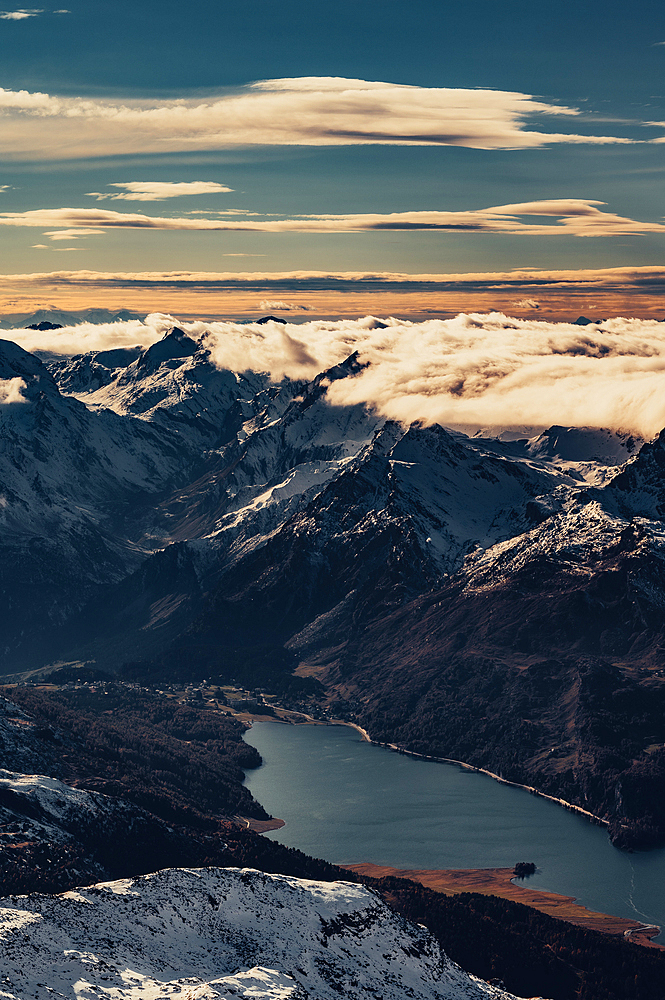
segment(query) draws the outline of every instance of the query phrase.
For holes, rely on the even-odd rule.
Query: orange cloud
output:
[[[421,317],[454,313],[499,310],[509,314],[530,313],[530,308],[515,303],[529,298],[539,302],[539,316],[550,319],[574,319],[582,313],[592,319],[603,316],[658,317],[665,315],[665,267],[644,266],[600,269],[558,270],[515,269],[510,271],[424,274],[407,274],[391,272],[256,271],[234,272],[99,272],[79,269],[0,275],[0,314],[26,312],[49,305],[70,310],[97,306],[171,312],[180,317],[258,317],[261,301],[306,302],[312,315],[357,317],[365,314]]]

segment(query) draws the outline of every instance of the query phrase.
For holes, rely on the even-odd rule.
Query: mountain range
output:
[[[116,310],[110,310],[103,308],[91,308],[74,312],[47,308],[28,313],[7,314],[0,319],[0,330],[34,328],[41,323],[45,323],[55,326],[67,326],[85,323],[101,324],[143,318],[141,314],[124,309]]]
[[[464,760],[574,801],[607,819],[616,843],[655,843],[665,837],[665,687],[662,614],[665,603],[665,434],[650,442],[603,429],[556,427],[519,435],[495,429],[470,435],[435,424],[399,424],[362,405],[332,406],[326,391],[334,381],[355,378],[363,369],[357,355],[307,381],[218,369],[204,341],[175,328],[147,350],[120,349],[42,360],[7,340],[0,341],[0,382],[13,390],[0,410],[1,589],[4,612],[1,670],[7,676],[80,661],[139,680],[239,679],[319,713],[358,721],[375,738],[413,751]]]

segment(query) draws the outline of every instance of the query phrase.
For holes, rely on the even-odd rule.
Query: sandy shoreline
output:
[[[660,931],[659,927],[590,910],[575,901],[575,897],[566,896],[542,890],[529,888],[528,884],[514,884],[514,869],[507,868],[444,870],[404,870],[368,863],[346,863],[344,867],[359,874],[379,878],[391,876],[412,880],[436,891],[449,895],[465,892],[471,892],[497,896],[533,907],[546,914],[586,928],[620,936],[649,947],[665,950],[665,947],[651,941]]]
[[[284,820],[278,818],[272,817],[266,820],[260,820],[248,817],[240,816],[234,816],[233,818],[237,823],[245,828],[253,831],[257,833],[263,833],[282,828],[286,825]]]

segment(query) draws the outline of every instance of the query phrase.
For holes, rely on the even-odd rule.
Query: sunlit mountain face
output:
[[[124,1000],[183,992],[208,998],[250,997],[262,1000],[334,1000],[342,990],[363,998],[381,994],[391,1000],[407,995],[419,1000],[511,1000],[513,995],[468,975],[448,959],[427,929],[399,917],[372,890],[346,882],[319,882],[237,868],[172,869],[139,878],[110,882],[60,896],[16,897],[6,913],[0,941],[8,997],[26,997],[48,979],[64,996],[84,979],[88,989],[109,991]],[[32,942],[41,957],[27,968],[18,956]]]

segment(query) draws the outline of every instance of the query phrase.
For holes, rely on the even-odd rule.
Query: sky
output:
[[[659,318],[665,317],[665,9],[661,2],[517,2],[425,0],[284,1],[128,2],[71,1],[66,7],[0,9],[0,317],[52,306],[72,309],[99,306],[231,319],[277,312],[296,320],[376,314],[419,318],[489,310],[549,320],[616,315]]]

